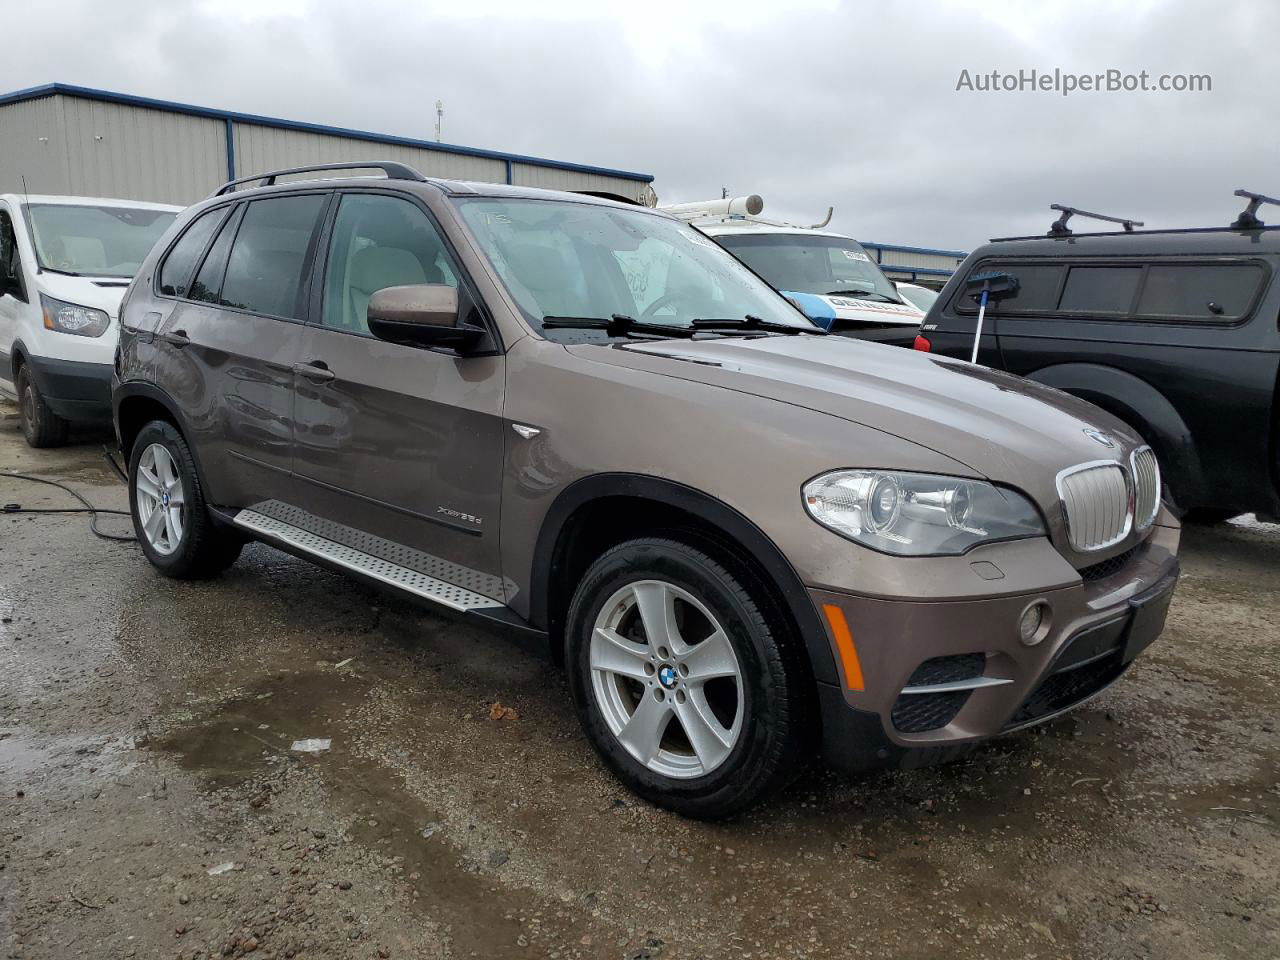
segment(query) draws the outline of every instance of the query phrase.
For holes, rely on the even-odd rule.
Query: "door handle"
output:
[[[335,375],[323,361],[315,360],[292,365],[293,372],[315,382],[326,382],[334,379]]]
[[[187,333],[181,329],[163,333],[160,338],[167,343],[178,348],[182,348],[190,344],[191,340]]]

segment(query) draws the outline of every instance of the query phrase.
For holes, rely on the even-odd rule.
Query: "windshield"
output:
[[[764,322],[804,330],[816,329],[796,309],[707,238],[683,223],[658,215],[572,201],[522,199],[458,198],[460,213],[511,294],[531,322],[541,327],[543,318],[609,318],[618,315],[635,320],[637,326],[691,327],[695,320],[742,320],[750,315]]]
[[[718,235],[715,240],[735,254],[778,290],[822,295],[839,294],[855,296],[862,294],[874,299],[901,303],[895,288],[859,244],[852,239],[814,234],[755,233]]]
[[[916,286],[898,286],[898,293],[902,298],[922,311],[927,313],[933,303],[938,298],[938,293],[930,289]]]
[[[27,206],[38,263],[42,269],[82,276],[132,278],[155,242],[175,218],[176,212],[111,206],[56,204],[31,204]]]

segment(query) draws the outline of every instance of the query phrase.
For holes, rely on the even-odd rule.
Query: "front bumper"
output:
[[[1084,702],[1119,678],[1137,655],[1159,636],[1178,575],[1176,526],[1157,526],[1142,544],[1100,576],[1064,588],[983,599],[937,600],[875,598],[821,590],[810,591],[827,627],[837,665],[844,665],[853,650],[857,671],[840,670],[840,684],[819,684],[824,754],[829,765],[846,770],[925,765],[953,758],[992,736],[1042,722]],[[1031,647],[1021,642],[1017,624],[1029,603],[1046,602],[1051,612],[1044,638]],[[843,644],[832,626],[832,607],[842,614],[848,633]]]
[[[27,360],[34,381],[49,408],[58,416],[68,420],[106,422],[112,419],[111,392],[112,364],[54,359],[30,355]]]

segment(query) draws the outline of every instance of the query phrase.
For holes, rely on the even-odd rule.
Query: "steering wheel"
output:
[[[644,309],[641,315],[641,319],[647,319],[653,317],[660,309],[671,304],[687,299],[686,295],[679,291],[665,294],[661,296]]]

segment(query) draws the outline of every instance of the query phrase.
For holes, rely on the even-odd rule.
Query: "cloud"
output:
[[[444,5],[369,0],[361,5],[283,0],[223,3],[66,0],[27,7],[16,16],[15,35],[26,37],[0,65],[0,89],[15,89],[55,80],[219,107],[430,138],[436,99],[445,101],[445,140],[653,173],[660,197],[671,202],[717,195],[721,187],[764,195],[767,212],[808,224],[835,206],[833,226],[863,239],[966,249],[991,236],[1045,230],[1053,201],[1144,219],[1152,226],[1226,224],[1240,204],[1229,195],[1236,186],[1280,194],[1274,160],[1278,154],[1276,65],[1258,45],[1280,29],[1280,6],[1235,1],[1207,8],[1190,0],[1117,6],[1107,3],[794,4],[782,6],[660,0],[626,7],[580,2],[529,4],[490,0]],[[1032,69],[1088,74],[1108,70],[1211,75],[1210,93],[980,93],[955,90],[959,74]]]

